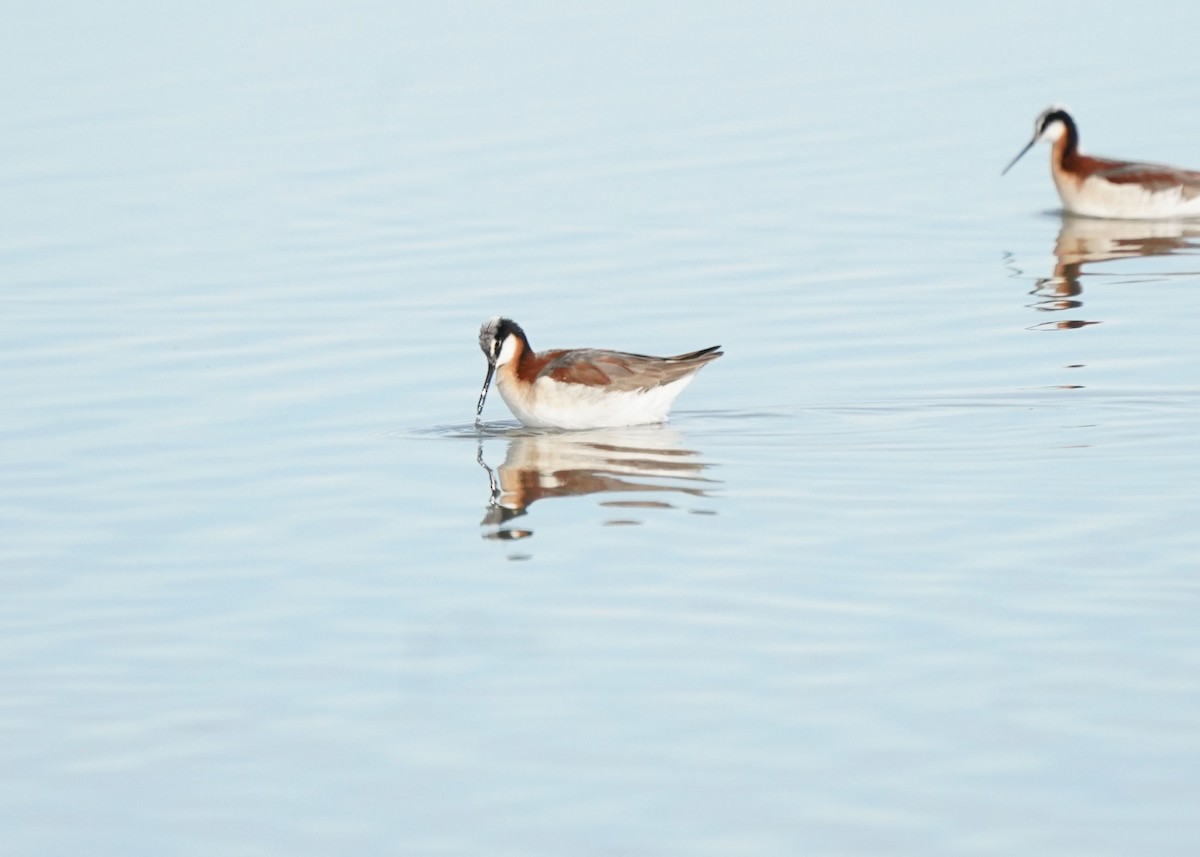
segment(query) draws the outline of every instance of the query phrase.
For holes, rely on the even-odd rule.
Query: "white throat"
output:
[[[1055,143],[1063,137],[1066,131],[1066,125],[1060,120],[1056,119],[1047,126],[1043,132],[1039,135],[1039,139],[1046,142]]]
[[[497,368],[507,364],[515,358],[517,349],[517,336],[510,335],[504,341],[495,362]]]

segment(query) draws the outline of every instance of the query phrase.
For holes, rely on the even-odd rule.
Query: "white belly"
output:
[[[1065,209],[1073,213],[1085,216],[1118,219],[1172,219],[1200,217],[1200,197],[1185,198],[1180,188],[1152,191],[1134,183],[1116,184],[1096,178],[1089,178],[1077,183],[1069,178],[1055,176],[1056,186]]]
[[[603,387],[561,383],[545,377],[539,379],[532,385],[521,385],[504,378],[498,380],[499,391],[511,411],[523,424],[533,427],[576,429],[618,427],[667,421],[671,405],[695,375],[690,375],[671,383],[643,391],[612,391]]]

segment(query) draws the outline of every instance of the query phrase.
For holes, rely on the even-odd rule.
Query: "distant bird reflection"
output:
[[[1177,221],[1131,221],[1096,219],[1063,214],[1062,223],[1054,250],[1056,261],[1052,276],[1038,279],[1031,293],[1037,299],[1031,308],[1044,312],[1074,311],[1082,308],[1083,278],[1101,273],[1094,269],[1103,263],[1136,258],[1200,252],[1200,223]],[[1031,326],[1035,330],[1077,329],[1100,322],[1080,319],[1063,319]],[[1107,276],[1121,276],[1123,283],[1163,279],[1163,274],[1143,274],[1106,271]],[[1178,272],[1166,276],[1194,276],[1194,272]]]
[[[484,537],[504,541],[532,537],[532,531],[513,526],[513,521],[525,515],[530,507],[538,500],[596,494],[615,495],[599,504],[607,508],[621,509],[622,516],[604,522],[608,525],[638,524],[638,511],[675,508],[672,498],[703,499],[718,481],[705,475],[710,466],[699,460],[696,452],[682,448],[680,434],[669,427],[656,425],[621,429],[605,429],[575,432],[515,434],[509,440],[504,461],[494,470],[484,461],[482,442],[476,459],[488,474],[490,501],[481,526],[490,528]]]

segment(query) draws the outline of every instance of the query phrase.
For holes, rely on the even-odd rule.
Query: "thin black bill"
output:
[[[1008,172],[1035,144],[1037,141],[1036,137],[1025,145],[1017,155],[1004,169],[1001,174],[1002,176]]]
[[[493,376],[495,370],[495,366],[489,363],[488,369],[478,401],[476,419],[481,415]]]

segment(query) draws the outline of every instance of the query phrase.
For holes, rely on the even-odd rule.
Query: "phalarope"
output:
[[[494,373],[502,397],[516,417],[526,426],[571,429],[617,427],[666,421],[672,403],[702,367],[723,354],[717,346],[671,357],[659,357],[606,350],[586,349],[556,350],[534,353],[522,328],[509,318],[495,317],[482,324],[478,341],[489,363],[477,407],[478,422]]]
[[[1052,106],[1043,111],[1035,121],[1033,137],[1003,171],[1002,176],[1039,141],[1052,142],[1051,172],[1065,210],[1084,216],[1115,219],[1175,219],[1200,217],[1200,172],[1151,163],[1142,163],[1087,156],[1079,151],[1079,135],[1075,122],[1062,106]]]

